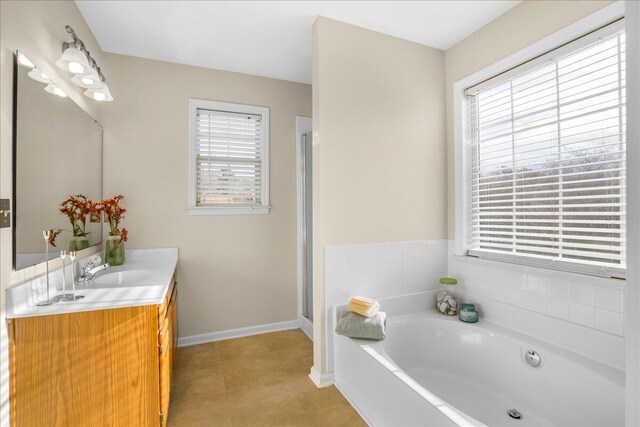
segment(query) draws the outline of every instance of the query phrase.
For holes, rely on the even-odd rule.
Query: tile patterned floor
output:
[[[180,348],[177,353],[168,423],[168,427],[251,426],[301,426],[316,427],[367,426],[364,422],[334,386],[318,390],[308,377],[312,361],[312,342],[301,330],[297,329]]]

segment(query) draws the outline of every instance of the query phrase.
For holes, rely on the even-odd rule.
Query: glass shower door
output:
[[[313,255],[312,246],[313,238],[312,231],[313,227],[312,204],[312,140],[310,132],[302,135],[302,187],[304,204],[302,217],[303,223],[303,263],[304,267],[303,272],[303,289],[302,314],[309,319],[313,319],[313,272],[312,265]]]

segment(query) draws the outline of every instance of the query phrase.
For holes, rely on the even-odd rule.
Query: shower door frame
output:
[[[297,315],[299,327],[313,340],[313,324],[312,320],[304,315],[307,302],[307,293],[304,287],[306,271],[306,249],[305,245],[306,239],[305,216],[305,196],[304,179],[305,151],[303,146],[304,142],[304,134],[307,134],[307,138],[312,137],[312,119],[308,117],[296,116],[296,170],[297,212]],[[311,317],[314,313],[309,313]]]

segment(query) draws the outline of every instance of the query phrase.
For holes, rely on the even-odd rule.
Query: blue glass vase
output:
[[[475,304],[462,304],[459,313],[459,320],[468,323],[474,323],[478,322],[478,314],[475,308]]]

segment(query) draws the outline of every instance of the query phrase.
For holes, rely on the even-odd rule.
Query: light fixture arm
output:
[[[72,46],[76,47],[78,49],[84,53],[91,67],[96,70],[102,82],[106,82],[106,78],[101,71],[94,58],[91,56],[84,43],[76,34],[72,27],[66,24],[65,29],[69,35],[73,38],[73,42],[63,42],[62,47],[63,52],[68,48]]]

